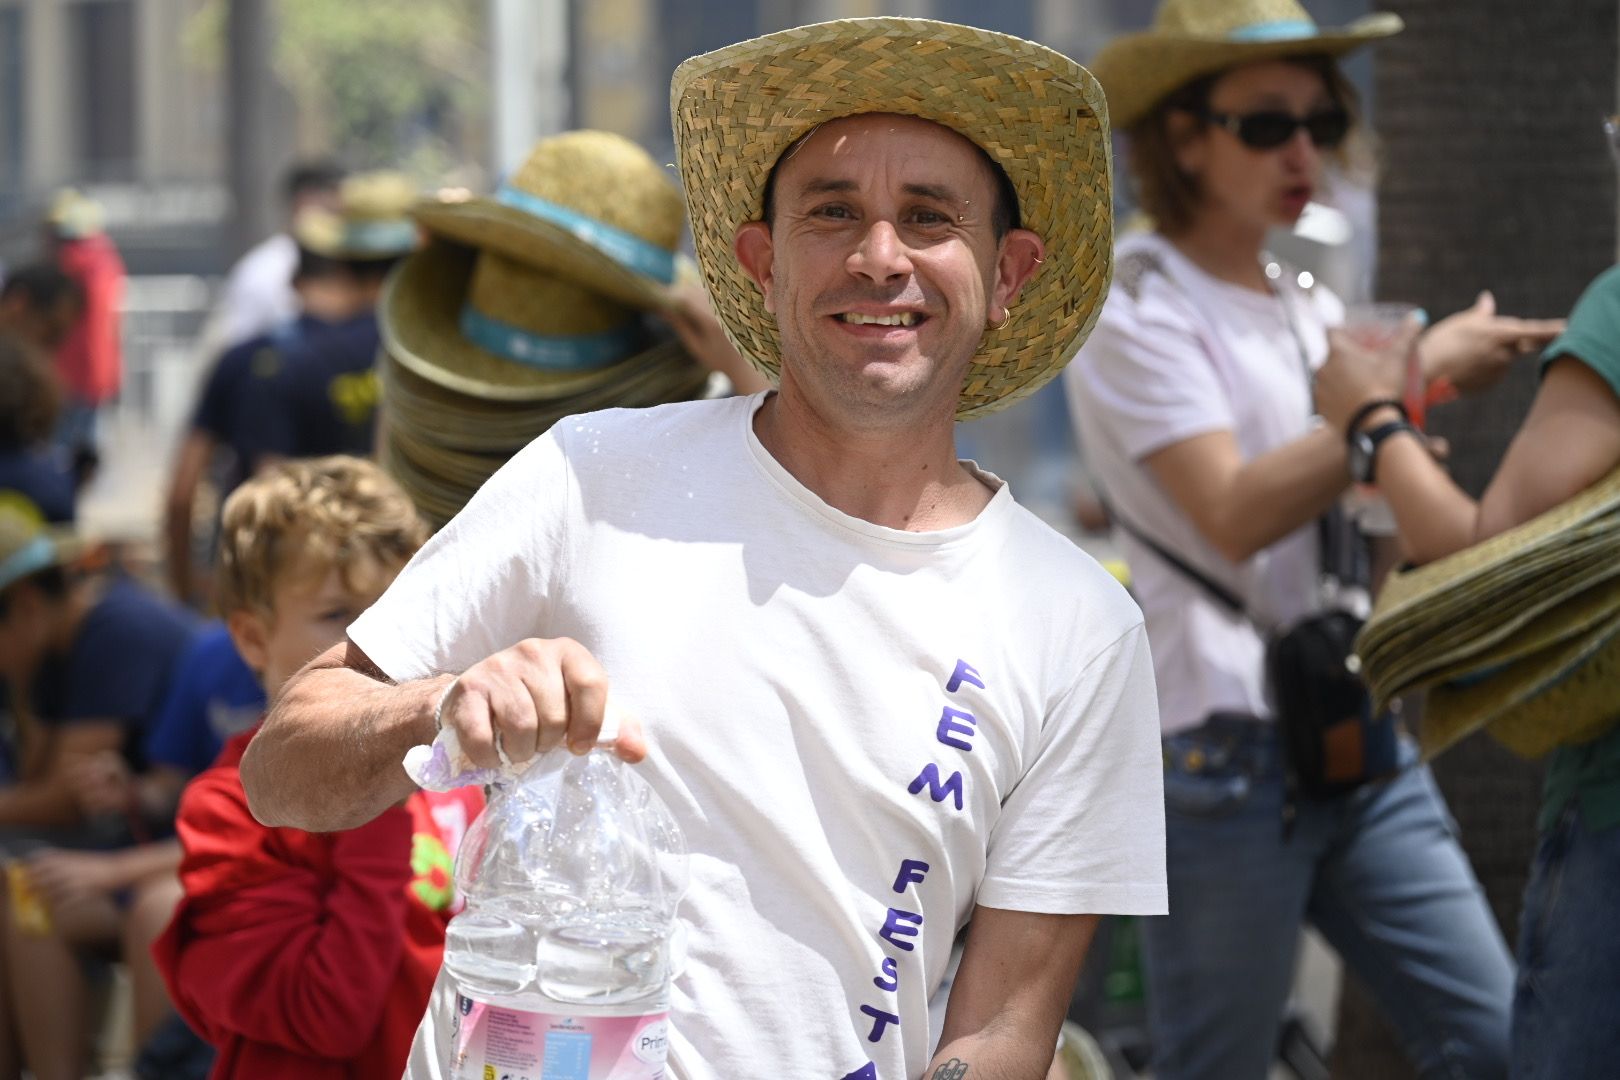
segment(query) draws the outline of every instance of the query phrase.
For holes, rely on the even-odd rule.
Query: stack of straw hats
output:
[[[509,457],[564,416],[606,407],[645,406],[700,397],[709,378],[676,341],[664,339],[646,317],[671,304],[670,284],[696,275],[690,263],[676,254],[684,219],[681,197],[656,163],[633,143],[605,132],[576,131],[542,140],[498,192],[486,198],[450,193],[418,204],[412,214],[427,233],[427,244],[403,263],[387,286],[380,311],[383,338],[381,459],[435,526],[445,523]]]
[[[1420,737],[1426,756],[1433,756],[1482,727],[1515,752],[1534,758],[1558,745],[1585,741],[1602,733],[1616,716],[1612,687],[1620,673],[1620,469],[1580,496],[1513,530],[1427,566],[1391,576],[1356,645],[1363,672],[1379,709],[1399,694],[1428,691]]]

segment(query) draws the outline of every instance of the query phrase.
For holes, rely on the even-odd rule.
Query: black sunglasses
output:
[[[1343,142],[1350,128],[1350,116],[1346,110],[1337,108],[1314,112],[1301,118],[1282,111],[1258,111],[1241,115],[1209,112],[1203,115],[1206,120],[1233,133],[1246,146],[1256,149],[1274,149],[1287,143],[1300,128],[1304,128],[1313,144],[1320,149],[1333,150]]]

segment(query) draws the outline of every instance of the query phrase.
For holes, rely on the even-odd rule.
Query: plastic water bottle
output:
[[[438,1027],[450,1033],[451,1077],[480,1080],[490,1076],[523,1080],[656,1080],[663,1077],[668,1045],[669,987],[683,948],[675,911],[687,883],[684,839],[668,810],[635,770],[604,750],[581,756],[558,752],[543,755],[515,782],[495,788],[483,814],[471,825],[457,856],[456,877],[467,906],[448,926],[443,966],[454,982],[454,1014]]]

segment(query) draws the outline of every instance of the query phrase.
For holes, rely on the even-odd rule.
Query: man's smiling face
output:
[[[737,254],[761,288],[781,331],[784,388],[791,382],[813,405],[858,424],[890,422],[919,410],[953,410],[965,372],[990,319],[996,321],[1040,253],[1035,234],[1016,229],[998,240],[994,223],[997,183],[984,152],[961,135],[929,120],[886,114],[864,114],[828,122],[790,150],[776,166],[771,222],[746,224],[737,234]]]

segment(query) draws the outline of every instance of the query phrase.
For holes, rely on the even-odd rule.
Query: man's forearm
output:
[[[923,1075],[924,1080],[1046,1080],[1051,1070],[1057,1039],[1055,1031],[1049,1048],[1043,1051],[1020,1033],[1009,1033],[1008,1037],[1000,1038],[992,1034],[983,1034],[957,1039],[939,1048]]]
[[[0,826],[22,826],[63,827],[76,825],[82,822],[83,816],[71,792],[47,779],[39,781],[31,781],[0,788]]]
[[[369,821],[416,790],[400,765],[407,750],[434,738],[433,708],[450,675],[395,685],[344,665],[342,646],[318,658],[286,684],[243,758],[240,772],[251,810],[262,824],[326,832],[352,828]]]

